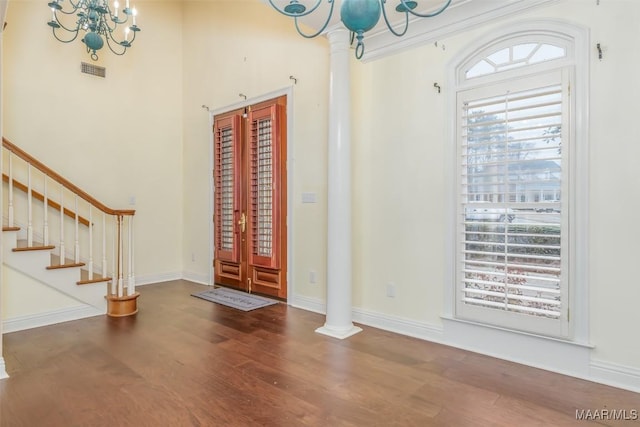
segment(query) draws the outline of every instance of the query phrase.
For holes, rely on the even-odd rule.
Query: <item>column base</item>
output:
[[[10,378],[6,371],[5,364],[4,360],[2,356],[0,356],[0,379]],[[0,338],[1,340],[1,335]]]
[[[138,312],[137,303],[137,299],[140,295],[137,291],[135,293],[129,296],[118,297],[114,295],[110,295],[106,296],[107,300],[107,315],[111,317],[123,317],[133,315]]]
[[[345,339],[362,331],[362,328],[352,325],[348,328],[333,328],[326,325],[316,329],[315,332],[321,334],[340,339]]]

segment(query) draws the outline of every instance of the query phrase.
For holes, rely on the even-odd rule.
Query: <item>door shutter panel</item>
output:
[[[251,111],[249,117],[249,192],[248,203],[249,225],[248,235],[249,251],[249,261],[250,265],[274,268],[280,268],[281,247],[280,236],[281,217],[280,206],[281,189],[276,184],[281,182],[280,171],[280,159],[279,141],[282,124],[281,122],[283,115],[281,111],[282,106],[275,104]]]
[[[215,227],[215,257],[220,260],[234,262],[239,262],[240,249],[239,240],[239,230],[236,226],[240,214],[239,210],[240,182],[239,176],[240,170],[240,115],[232,115],[215,119],[214,127],[214,142],[215,152],[214,175],[216,216]]]

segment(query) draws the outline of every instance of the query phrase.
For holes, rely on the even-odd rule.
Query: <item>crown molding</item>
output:
[[[558,3],[563,0],[464,0],[453,4],[445,12],[435,18],[417,18],[411,21],[406,35],[402,37],[396,37],[386,29],[374,32],[370,32],[365,35],[365,51],[362,61],[367,62],[376,60],[411,48],[435,42],[441,39],[454,36],[470,29],[475,28],[498,19],[515,16],[537,7]]]

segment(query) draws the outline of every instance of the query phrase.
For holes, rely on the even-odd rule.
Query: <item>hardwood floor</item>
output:
[[[640,411],[640,394],[629,392],[363,326],[364,332],[342,341],[313,333],[324,321],[324,316],[279,304],[246,313],[189,296],[205,287],[182,280],[140,287],[139,314],[130,318],[97,317],[4,335],[5,360],[11,378],[0,381],[0,425],[4,427],[75,426],[209,426],[235,425],[296,426],[507,426],[638,425],[639,421],[576,421],[576,410],[625,409],[630,419],[633,410]]]

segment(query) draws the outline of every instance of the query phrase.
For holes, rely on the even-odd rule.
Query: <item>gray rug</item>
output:
[[[218,287],[213,289],[192,294],[192,296],[234,308],[244,311],[249,311],[278,303],[278,301],[272,300],[267,298],[238,291],[221,287]]]

